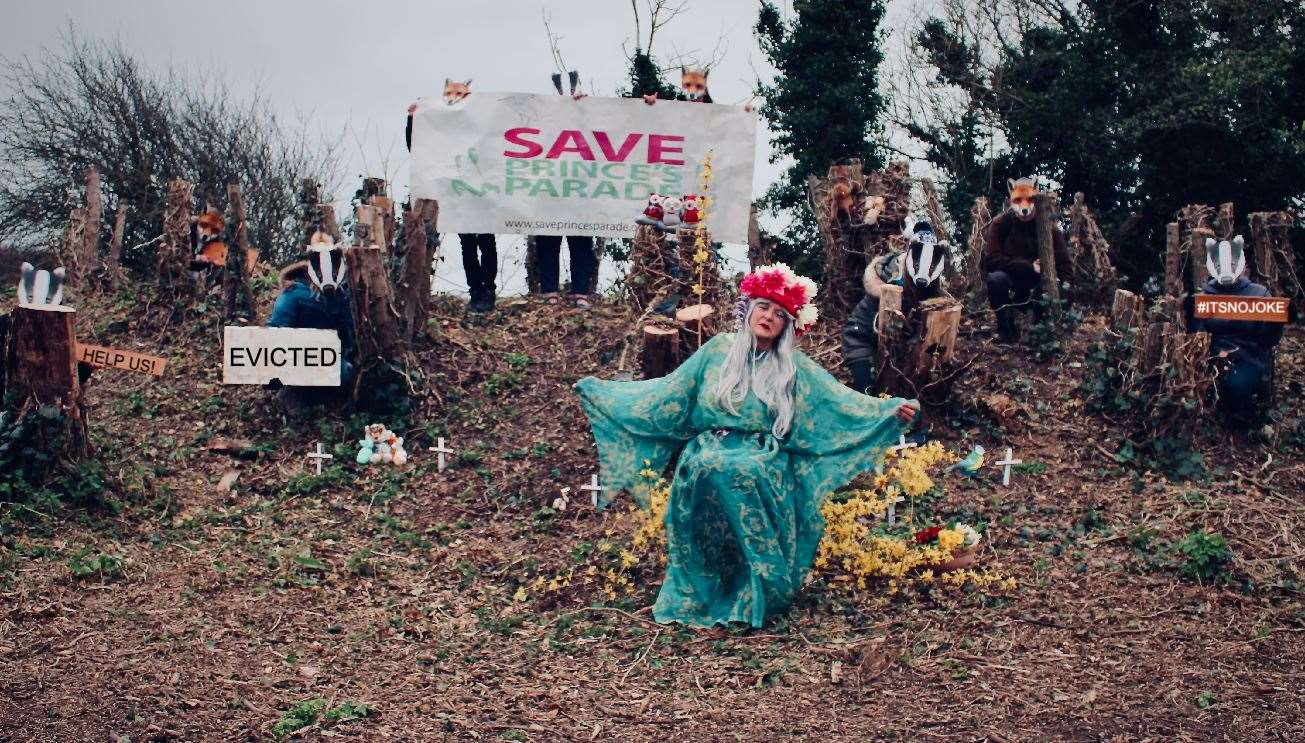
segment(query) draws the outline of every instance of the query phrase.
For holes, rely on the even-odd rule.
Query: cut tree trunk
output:
[[[1295,300],[1305,299],[1301,289],[1299,275],[1295,272],[1294,256],[1290,242],[1290,232],[1293,222],[1293,213],[1284,211],[1250,213],[1249,217],[1252,247],[1254,252],[1254,272],[1257,282],[1263,284],[1273,296],[1287,296]]]
[[[1189,255],[1191,283],[1192,292],[1197,292],[1208,280],[1205,258],[1206,254],[1205,239],[1214,237],[1214,232],[1209,226],[1209,221],[1213,213],[1213,208],[1202,204],[1184,206],[1179,213],[1179,221],[1182,226],[1185,248]]]
[[[684,327],[680,335],[682,358],[688,358],[693,353],[714,334],[714,325],[716,318],[716,311],[712,306],[705,304],[698,304],[676,311],[675,316],[676,320]]]
[[[1164,290],[1166,295],[1179,298],[1183,293],[1182,258],[1182,245],[1180,235],[1180,225],[1176,222],[1170,222],[1166,227],[1166,247],[1164,269]]]
[[[383,230],[377,231],[378,216],[376,208],[369,205],[357,205],[355,209],[354,244],[360,247],[377,247],[384,255],[384,251],[379,243],[383,238]]]
[[[913,375],[918,380],[924,380],[933,375],[934,370],[942,368],[953,361],[961,314],[961,306],[952,299],[940,297],[922,302],[919,309],[922,317],[920,337],[915,341]]]
[[[1131,331],[1136,331],[1141,323],[1145,320],[1145,304],[1143,298],[1127,290],[1119,289],[1115,291],[1111,314],[1111,326],[1114,331],[1122,335],[1126,335]]]
[[[982,269],[982,263],[986,246],[987,234],[993,220],[989,200],[985,197],[978,197],[971,210],[971,230],[968,238],[964,269],[965,285],[962,291],[958,286],[958,296],[964,296],[966,305],[972,312],[981,311],[986,304],[986,286]]]
[[[1217,238],[1221,240],[1231,240],[1235,233],[1235,223],[1234,204],[1231,202],[1226,202],[1219,205],[1216,220],[1216,230]]]
[[[84,292],[94,290],[96,282],[94,275],[99,265],[99,239],[103,224],[103,209],[100,174],[94,166],[87,169],[85,181],[85,207],[84,240],[79,261],[84,277],[80,287]]]
[[[302,246],[310,244],[312,236],[316,231],[323,230],[320,206],[321,201],[320,194],[320,186],[316,180],[311,178],[307,178],[302,181],[298,197],[299,209],[298,217],[299,231],[299,239]]]
[[[164,214],[164,239],[157,252],[156,271],[160,289],[171,292],[174,296],[190,296],[189,270],[191,223],[193,204],[193,183],[178,179],[169,182]]]
[[[345,255],[354,318],[358,370],[353,395],[356,401],[364,384],[372,385],[375,372],[392,377],[384,372],[403,374],[407,364],[408,349],[400,325],[400,317],[395,309],[380,247],[368,247],[346,248]]]
[[[430,313],[431,275],[431,257],[428,251],[427,229],[436,229],[439,210],[438,201],[418,199],[413,202],[413,208],[406,212],[403,219],[404,247],[403,265],[397,295],[404,338],[411,342],[427,325]]]
[[[1058,196],[1054,191],[1035,195],[1035,214],[1042,287],[1045,299],[1051,303],[1049,309],[1052,317],[1058,317],[1061,311],[1059,278],[1057,274],[1054,246],[1054,232],[1058,209]]]
[[[1094,306],[1101,306],[1111,299],[1118,283],[1117,274],[1110,259],[1110,247],[1091,210],[1086,206],[1084,194],[1078,191],[1074,196],[1070,234],[1067,242],[1074,272],[1074,289],[1076,295],[1088,301]]]
[[[58,306],[46,309],[15,307],[11,315],[5,352],[6,399],[12,407],[7,409],[12,416],[38,415],[38,420],[49,420],[37,426],[41,441],[32,442],[37,449],[55,450],[67,458],[78,460],[89,456],[89,441],[82,403],[82,390],[78,374],[75,331],[76,313],[71,307]],[[61,417],[47,419],[37,411],[43,406],[52,406],[60,411]]]
[[[644,379],[651,379],[664,376],[676,368],[680,360],[680,343],[678,328],[659,325],[645,325],[643,329],[643,346],[641,356],[641,371]]]
[[[77,207],[70,210],[69,220],[63,234],[59,254],[60,261],[65,268],[65,282],[70,288],[80,291],[86,286],[91,269],[83,263],[86,235],[87,217],[85,208]]]
[[[223,278],[224,318],[229,321],[241,319],[248,323],[257,323],[257,309],[252,291],[249,241],[246,210],[238,183],[229,183],[227,189],[228,207],[229,213],[227,223],[231,231],[232,239],[228,241],[227,259]]]
[[[127,208],[125,202],[120,200],[115,216],[114,224],[104,266],[104,273],[106,285],[111,289],[116,290],[122,277],[122,270],[120,265],[121,253],[124,236]]]
[[[318,211],[321,219],[320,228],[332,237],[333,242],[338,245],[343,245],[343,235],[336,218],[335,208],[333,204],[328,203],[318,204]]]

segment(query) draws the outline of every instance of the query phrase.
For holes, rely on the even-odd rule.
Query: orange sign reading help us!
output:
[[[1252,297],[1217,295],[1196,295],[1194,299],[1195,303],[1195,317],[1205,319],[1240,320],[1284,323],[1288,322],[1288,299],[1277,297]]]
[[[166,359],[127,351],[92,345],[77,343],[77,356],[79,361],[97,367],[107,367],[125,369],[131,371],[150,374],[156,376],[162,376],[166,363]]]

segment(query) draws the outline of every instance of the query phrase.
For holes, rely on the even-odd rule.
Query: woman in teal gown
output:
[[[678,452],[666,520],[669,566],[653,611],[657,621],[704,626],[742,622],[758,627],[790,605],[814,558],[824,525],[820,507],[826,497],[860,473],[873,468],[908,426],[916,410],[915,402],[867,397],[848,388],[795,348],[797,335],[814,321],[814,285],[781,265],[759,269],[740,287],[746,307],[739,332],[714,336],[669,376],[645,381],[616,382],[587,377],[575,385],[593,430],[606,492],[631,491],[642,469],[664,470]],[[805,292],[793,290],[793,278],[807,288]],[[762,273],[775,270],[787,283]]]

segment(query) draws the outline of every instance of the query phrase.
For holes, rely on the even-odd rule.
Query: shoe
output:
[[[583,309],[588,309],[592,307],[591,302],[582,295],[576,297],[576,307]]]
[[[1017,343],[1020,337],[1020,332],[1014,309],[1008,307],[997,311],[997,330],[999,343],[1006,344]]]

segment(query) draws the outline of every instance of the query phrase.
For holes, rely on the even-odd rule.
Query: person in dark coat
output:
[[[459,233],[462,261],[470,295],[469,310],[486,313],[496,305],[496,281],[498,266],[495,235],[488,233]],[[451,105],[470,95],[469,86],[470,80],[459,83],[446,79],[443,101]],[[418,106],[414,103],[408,107],[405,131],[405,143],[410,152],[412,147],[413,116]]]
[[[591,303],[585,298],[595,290],[599,262],[595,249],[595,239],[591,236],[571,235],[565,237],[570,257],[571,284],[569,292],[579,307],[588,307]],[[558,293],[560,285],[560,255],[563,236],[553,235],[536,235],[535,240],[535,258],[540,280],[540,292],[544,294]],[[586,96],[579,91],[579,77],[577,71],[568,71],[569,93],[573,100],[580,100]],[[564,95],[561,73],[553,73],[552,81],[558,95]]]
[[[1188,312],[1188,328],[1190,332],[1206,331],[1211,335],[1210,351],[1217,370],[1217,388],[1220,409],[1233,421],[1250,422],[1262,413],[1255,404],[1255,396],[1265,388],[1272,365],[1272,351],[1283,335],[1284,324],[1270,322],[1194,317],[1194,301],[1190,300],[1185,304]],[[1251,281],[1245,274],[1244,238],[1237,236],[1233,240],[1218,242],[1207,238],[1207,267],[1211,277],[1198,294],[1244,297],[1266,297],[1271,295],[1265,286]]]
[[[875,360],[878,354],[878,331],[876,327],[882,287],[889,283],[902,286],[902,314],[907,321],[906,338],[912,337],[919,329],[914,326],[914,310],[920,302],[942,294],[942,278],[948,254],[948,243],[938,241],[929,222],[919,221],[913,228],[910,242],[905,252],[881,256],[871,261],[862,278],[866,293],[850,314],[842,332],[842,347],[845,365],[852,379],[851,388],[865,394],[877,394]]]
[[[987,231],[985,252],[981,262],[990,305],[996,313],[999,338],[1004,342],[1018,341],[1017,313],[1022,309],[1032,308],[1037,319],[1041,317],[1041,304],[1035,301],[1041,296],[1041,282],[1038,243],[1036,234],[1034,200],[1038,190],[1031,179],[1009,180],[1010,196],[1008,208],[992,222]],[[1056,274],[1059,281],[1069,282],[1071,263],[1065,238],[1059,228],[1053,225],[1052,230]]]
[[[353,360],[355,353],[355,332],[349,288],[343,281],[345,273],[342,251],[318,237],[305,258],[290,264],[281,271],[282,290],[275,301],[267,327],[326,329],[336,331],[341,343],[341,388],[319,387],[280,387],[276,399],[291,416],[300,415],[307,406],[328,401],[350,385],[356,370]]]

